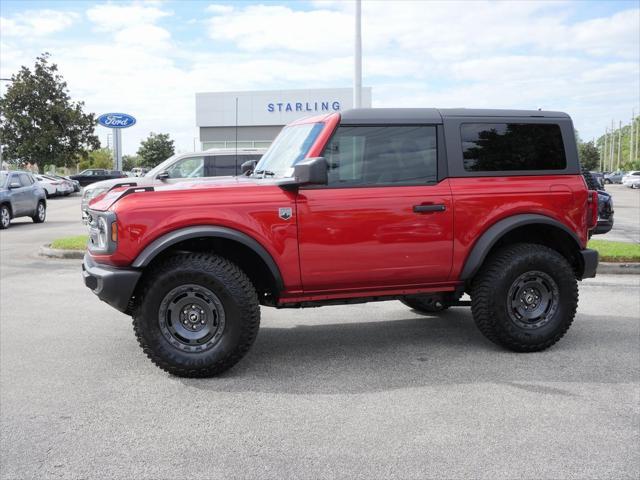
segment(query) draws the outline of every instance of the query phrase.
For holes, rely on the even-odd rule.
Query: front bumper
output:
[[[96,263],[91,256],[87,253],[84,257],[82,268],[82,273],[85,285],[89,288],[103,301],[122,312],[126,312],[131,298],[142,272],[134,269],[122,268],[113,267]]]
[[[598,264],[599,256],[598,251],[590,249],[585,249],[580,252],[582,257],[583,269],[582,279],[595,277]]]

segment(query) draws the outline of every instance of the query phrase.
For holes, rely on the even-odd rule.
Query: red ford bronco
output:
[[[598,253],[585,247],[597,220],[597,192],[588,190],[580,170],[572,122],[567,114],[555,112],[451,109],[359,109],[299,120],[285,127],[250,176],[214,178],[206,182],[143,187],[115,187],[90,203],[90,240],[83,266],[84,283],[107,303],[133,317],[134,330],[142,349],[157,366],[177,376],[208,377],[230,368],[244,356],[258,335],[260,307],[293,308],[397,299],[419,312],[437,313],[451,306],[470,305],[477,327],[491,341],[517,352],[540,351],[554,344],[566,333],[575,315],[578,301],[577,280],[595,276]],[[460,300],[466,291],[472,300]]]

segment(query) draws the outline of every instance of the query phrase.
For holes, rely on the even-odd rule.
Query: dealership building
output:
[[[196,93],[196,123],[199,130],[199,137],[202,149],[219,148],[235,148],[236,144],[238,148],[251,147],[268,147],[284,125],[303,117],[339,112],[353,107],[353,90],[349,88],[330,88],[325,89],[276,90],[263,91],[225,92],[210,92]],[[364,87],[362,93],[362,107],[371,107],[371,87]]]

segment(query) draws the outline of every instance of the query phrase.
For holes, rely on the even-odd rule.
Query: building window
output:
[[[209,141],[207,142],[202,142],[202,150],[214,149],[229,148],[236,148],[236,141]],[[237,148],[267,148],[271,145],[272,141],[238,141],[237,144]]]

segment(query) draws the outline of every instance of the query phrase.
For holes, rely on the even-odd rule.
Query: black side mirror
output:
[[[168,171],[164,170],[166,171],[162,171],[155,177],[159,180],[165,180],[170,178]]]
[[[257,164],[257,160],[248,160],[250,161],[246,161],[241,164],[241,173],[246,176],[251,175],[255,169],[255,168]]]
[[[294,171],[293,175],[295,179],[295,183],[299,185],[326,185],[328,182],[328,163],[324,157],[307,158],[294,166]]]

